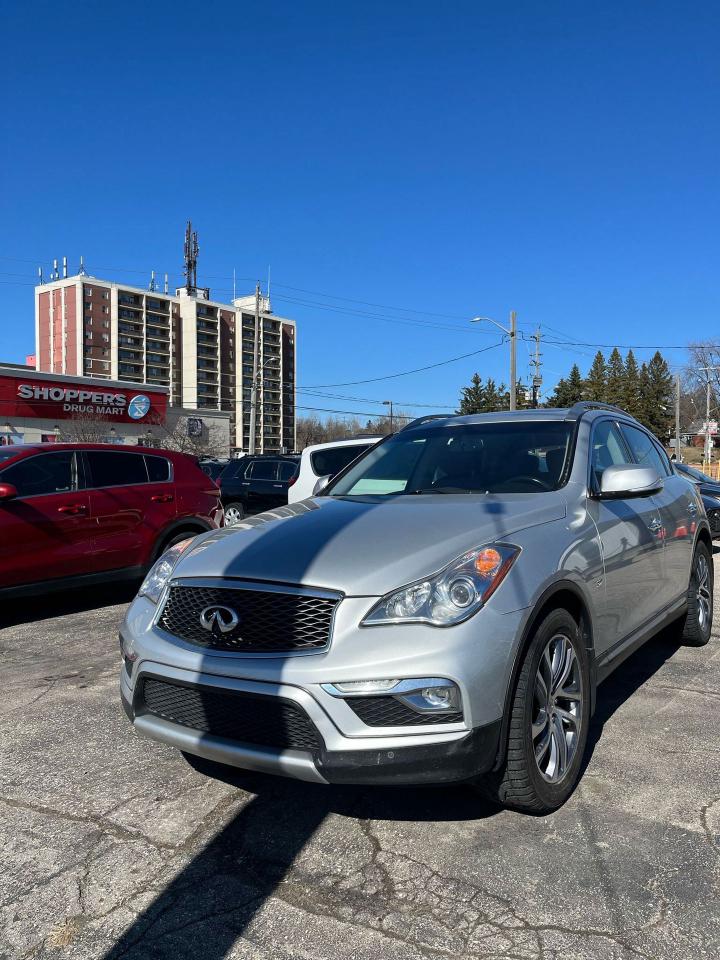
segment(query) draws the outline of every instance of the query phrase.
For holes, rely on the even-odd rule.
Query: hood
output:
[[[566,514],[565,498],[560,493],[500,496],[442,495],[396,497],[389,500],[323,497],[306,500],[246,519],[236,526],[216,530],[205,536],[177,565],[174,577],[232,577],[318,587],[342,592],[349,596],[377,596],[433,573],[467,550],[503,539],[524,528],[563,518]]]

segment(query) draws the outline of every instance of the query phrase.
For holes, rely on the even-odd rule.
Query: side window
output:
[[[273,460],[256,460],[251,466],[251,471],[250,475],[253,480],[273,480],[277,479],[277,474],[278,462]]]
[[[145,455],[145,461],[147,468],[149,480],[152,482],[158,482],[169,481],[171,477],[170,461],[163,457]]]
[[[592,435],[591,468],[593,478],[598,488],[603,472],[607,467],[621,465],[630,463],[620,432],[616,424],[607,420],[599,423],[594,427]]]
[[[284,481],[288,481],[296,475],[298,467],[296,463],[289,461],[281,461],[279,464],[279,480]]]
[[[365,445],[351,445],[316,451],[310,455],[311,467],[316,476],[320,477],[329,475],[333,476],[338,473],[351,462],[367,450],[371,444]]]
[[[670,470],[663,453],[661,454],[654,441],[645,432],[627,424],[622,424],[622,431],[636,461],[641,465],[654,467],[661,477],[670,475]]]
[[[19,497],[26,497],[67,492],[77,488],[74,451],[66,451],[35,456],[23,460],[9,467],[0,474],[1,481],[12,484],[17,488]]]
[[[96,451],[88,451],[86,455],[90,473],[89,484],[93,488],[140,484],[148,482],[148,475],[143,454]]]

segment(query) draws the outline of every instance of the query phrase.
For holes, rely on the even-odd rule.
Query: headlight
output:
[[[464,554],[438,573],[424,580],[416,582],[383,597],[362,621],[362,625],[371,625],[410,622],[422,622],[437,626],[450,626],[467,619],[479,610],[501,583],[520,552],[519,547],[503,544],[492,544]]]
[[[137,596],[143,596],[157,604],[164,588],[171,576],[178,561],[189,545],[193,542],[194,538],[188,538],[174,545],[161,556],[151,569],[142,584]]]

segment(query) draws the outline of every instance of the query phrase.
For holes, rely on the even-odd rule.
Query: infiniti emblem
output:
[[[214,633],[219,632],[223,634],[229,633],[239,625],[240,619],[238,615],[235,611],[228,607],[220,605],[212,605],[204,608],[200,614],[200,623],[203,628]]]

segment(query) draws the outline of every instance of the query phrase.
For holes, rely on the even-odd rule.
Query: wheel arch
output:
[[[169,538],[177,534],[186,532],[190,535],[196,535],[207,532],[213,529],[213,525],[210,522],[199,517],[190,516],[188,517],[179,517],[174,520],[163,529],[156,539],[154,544],[149,562],[149,566],[156,561],[163,551],[163,546]]]
[[[594,650],[594,640],[591,615],[587,601],[580,587],[571,580],[560,580],[549,585],[537,600],[523,628],[520,642],[516,651],[510,678],[506,692],[498,750],[494,769],[499,769],[505,758],[508,737],[512,699],[514,695],[523,658],[529,646],[535,629],[548,613],[556,609],[565,609],[577,622],[588,653],[590,668],[590,706],[591,716],[594,711],[597,685]]]

